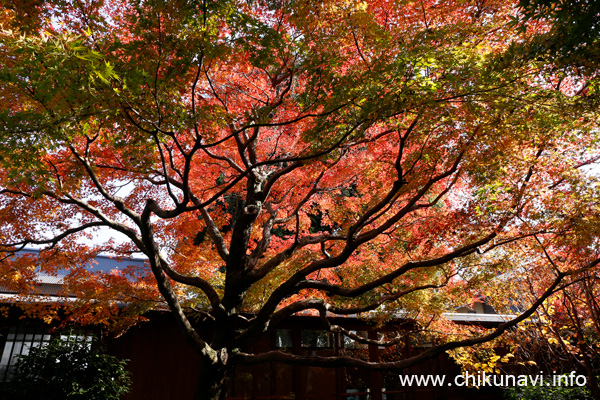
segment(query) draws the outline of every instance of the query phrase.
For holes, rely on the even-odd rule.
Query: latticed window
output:
[[[9,381],[12,377],[19,357],[29,354],[31,348],[46,346],[50,342],[52,335],[48,331],[47,327],[23,326],[14,326],[9,328],[6,338],[0,361],[0,382]],[[88,342],[91,338],[83,335],[67,334],[69,335],[60,334],[61,340],[69,340],[84,341]]]
[[[275,332],[275,347],[278,348],[291,348],[293,347],[293,343],[292,330],[290,329],[277,329]]]
[[[50,341],[51,336],[46,329],[38,327],[22,326],[8,328],[9,329],[0,361],[0,381],[10,380],[17,361],[20,356],[27,355],[31,347],[42,347]]]
[[[333,343],[330,333],[326,331],[322,330],[303,330],[301,334],[301,343],[302,347],[315,348],[329,348],[333,347],[332,343]]]
[[[368,348],[368,344],[360,342],[348,336],[344,335],[340,335],[341,340],[344,348],[347,349],[364,349]],[[351,331],[349,332],[365,339],[368,339],[368,334],[364,331]]]

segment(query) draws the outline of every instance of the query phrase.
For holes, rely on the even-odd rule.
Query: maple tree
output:
[[[536,358],[545,357],[544,364],[552,367],[552,371],[581,371],[586,375],[588,384],[595,399],[600,396],[600,391],[596,374],[598,359],[598,305],[595,296],[597,292],[597,274],[588,272],[570,286],[552,298],[538,310],[539,323],[524,329],[515,331],[512,338],[519,358],[528,357],[532,360]]]
[[[571,54],[584,54],[592,57],[597,65],[597,48],[600,35],[600,27],[597,22],[600,11],[600,3],[596,0],[577,1],[551,0],[519,0],[520,11],[518,18],[522,28],[526,28],[528,22],[537,21],[544,21],[550,24],[550,30],[542,36],[546,44],[536,40],[536,44],[540,44],[547,50],[564,55]]]
[[[134,316],[160,301],[166,305],[202,359],[198,398],[218,398],[233,365],[276,361],[299,365],[352,366],[376,369],[405,368],[452,349],[491,341],[526,318],[579,272],[592,270],[598,262],[596,177],[586,169],[598,160],[595,78],[549,64],[522,51],[523,35],[511,23],[517,5],[495,0],[466,2],[370,1],[82,1],[53,0],[2,5],[0,138],[1,228],[4,252],[1,284],[29,294],[36,271],[29,260],[9,256],[27,245],[47,245],[38,262],[47,273],[70,267],[65,289],[80,299],[71,306],[76,320],[112,323],[119,311],[114,301],[130,304]],[[458,339],[438,337],[440,345],[412,358],[373,363],[347,356],[301,356],[278,351],[251,354],[251,344],[260,333],[274,330],[289,316],[306,311],[321,315],[324,329],[365,341],[331,322],[329,317],[371,314],[381,319],[403,316],[439,332],[451,328],[441,313],[471,301],[475,295],[489,295],[497,310],[512,310],[511,296],[523,282],[536,282],[529,296],[519,297],[520,315],[490,331],[462,330]],[[82,266],[101,250],[121,255],[140,253],[148,258],[149,276],[135,270],[93,275]],[[90,246],[81,240],[102,227],[125,237]],[[188,320],[196,313],[211,319],[214,332],[207,338]],[[54,317],[52,309],[30,302],[23,306],[32,313]]]
[[[596,373],[598,356],[598,306],[596,301],[598,274],[597,269],[591,268],[569,277],[565,281],[562,289],[548,298],[538,309],[533,320],[504,336],[501,341],[487,342],[485,346],[457,349],[452,352],[453,356],[463,367],[472,370],[480,367],[490,371],[508,368],[512,371],[522,369],[530,373],[566,373],[574,370],[586,376],[588,389],[595,399],[600,397],[600,390]],[[514,44],[515,48],[520,48],[525,56],[547,61],[547,68],[564,77],[575,74],[586,78],[580,81],[578,93],[586,96],[589,88],[597,85],[598,65],[598,17],[599,3],[593,0],[581,2],[534,0],[519,0],[520,13],[512,19],[521,32],[534,32],[524,43]],[[512,301],[516,304],[515,298],[536,296],[552,276],[569,265],[578,265],[577,261],[566,257],[559,248],[537,239],[528,245],[543,248],[545,262],[536,265],[536,274],[519,276],[519,281],[524,289],[513,291]],[[581,199],[574,199],[562,206],[576,211],[577,218],[571,222],[577,234],[565,236],[560,242],[576,242],[596,235],[595,216],[597,205],[595,179],[590,180],[586,178],[576,183],[580,188],[590,185],[579,193]],[[529,251],[520,251],[529,263]],[[512,353],[504,354],[506,348],[510,348]],[[587,246],[595,246],[590,240]],[[505,349],[498,354],[498,348]],[[589,256],[589,248],[584,251]]]
[[[476,347],[455,349],[450,354],[464,368],[474,374],[482,370],[491,374],[504,372],[510,374],[519,373],[534,376],[551,376],[566,375],[574,371],[586,377],[585,383],[595,399],[600,395],[597,373],[599,354],[599,332],[597,292],[598,271],[594,268],[566,279],[562,289],[551,296],[537,309],[532,319],[510,331],[501,338]],[[535,296],[540,284],[529,279],[523,279],[529,296]],[[549,276],[554,272],[545,271]]]

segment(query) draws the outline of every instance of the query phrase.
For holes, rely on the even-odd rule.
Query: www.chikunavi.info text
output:
[[[475,374],[467,372],[454,378],[442,375],[399,375],[401,385],[406,386],[447,386],[492,387],[557,386],[584,386],[588,383],[585,375],[577,375],[574,370],[570,374],[550,375],[545,375],[541,372],[536,375],[532,375],[488,374],[484,371]]]

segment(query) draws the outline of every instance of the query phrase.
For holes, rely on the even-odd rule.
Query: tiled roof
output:
[[[86,270],[93,272],[101,272],[108,273],[112,271],[124,269],[129,266],[134,266],[144,268],[145,264],[145,260],[141,258],[118,258],[105,255],[98,255],[87,265],[85,265]],[[71,271],[67,269],[62,269],[53,273],[39,272],[36,281],[38,284],[36,288],[37,290],[30,294],[48,296],[61,296],[65,294],[62,291],[64,279]],[[0,294],[10,295],[7,297],[12,297],[19,294],[18,293],[5,287],[0,285]],[[37,256],[41,251],[37,249],[24,249],[18,253]],[[1,297],[6,298],[6,296]]]

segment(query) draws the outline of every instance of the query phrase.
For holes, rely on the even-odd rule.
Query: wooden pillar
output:
[[[377,371],[371,371],[371,392],[372,400],[382,400],[382,377],[381,372]],[[369,360],[372,362],[379,362],[379,350],[377,345],[373,344],[369,344]],[[368,331],[368,338],[372,340],[378,340],[378,331]]]
[[[410,358],[412,352],[410,335],[407,331],[407,333],[405,333],[405,358]],[[407,396],[407,398],[414,399],[415,399],[416,394],[415,392],[416,386],[413,385],[408,388],[404,388],[404,390]],[[408,369],[404,369],[401,373],[406,373],[410,371]]]
[[[343,378],[343,367],[335,367],[335,371],[336,389],[335,388],[336,399],[342,399],[341,392],[345,392]],[[334,337],[334,356],[340,356],[340,350],[343,339],[342,335],[336,332],[333,337]]]
[[[304,400],[306,396],[306,380],[304,376],[306,375],[304,372],[306,367],[299,366],[293,365],[293,382],[295,397],[296,400]],[[293,349],[293,354],[299,355],[302,354],[301,335],[301,330],[295,326],[292,331]]]

